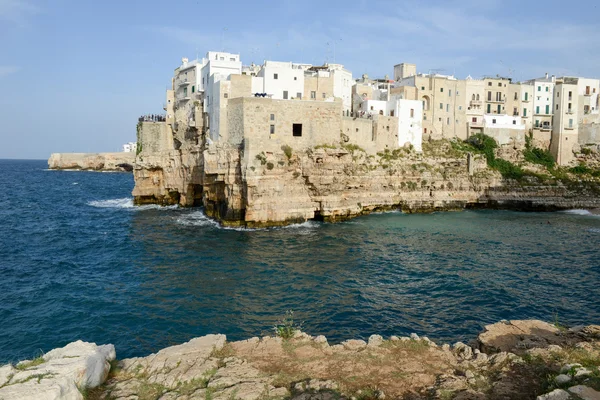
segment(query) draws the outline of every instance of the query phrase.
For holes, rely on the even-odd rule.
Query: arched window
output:
[[[476,100],[476,97],[474,93],[472,96],[472,100]]]
[[[428,96],[423,96],[422,99],[423,103],[423,107],[424,111],[426,111],[430,109],[430,100]]]
[[[480,100],[480,96],[481,95],[477,94],[476,99],[477,100],[479,101]]]

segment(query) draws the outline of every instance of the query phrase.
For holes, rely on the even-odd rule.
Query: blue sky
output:
[[[511,0],[421,1],[334,0],[324,1],[228,1],[180,0],[176,2],[147,0],[0,0],[0,114],[3,118],[0,130],[0,158],[46,158],[53,152],[86,152],[119,151],[122,143],[135,140],[135,127],[139,114],[162,112],[165,90],[183,55],[192,59],[211,50],[225,50],[240,53],[243,61],[260,63],[265,59],[319,64],[326,61],[344,63],[357,77],[366,72],[372,77],[392,76],[393,65],[402,62],[415,62],[420,73],[437,68],[460,77],[502,74],[518,80],[549,74],[600,77],[600,8],[594,1],[515,1]]]

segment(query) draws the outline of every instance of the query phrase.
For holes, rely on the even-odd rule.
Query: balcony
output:
[[[483,102],[479,100],[471,100],[470,102],[470,106],[472,107],[476,106],[474,107],[479,107],[481,106]]]
[[[567,109],[566,114],[573,114],[574,113],[572,109]]]
[[[189,85],[192,83],[186,80],[184,81],[179,82],[178,86],[180,87]]]
[[[478,121],[480,122],[469,122],[469,127],[474,128],[484,128],[483,121]]]
[[[533,127],[535,128],[533,129],[537,129],[541,131],[548,131],[552,130],[552,126],[550,125],[542,125],[540,126]]]
[[[487,100],[488,103],[502,103],[502,104],[506,102],[506,99],[493,99],[491,100]]]
[[[525,103],[529,103],[531,100],[527,98],[525,99],[523,99],[522,102]]]

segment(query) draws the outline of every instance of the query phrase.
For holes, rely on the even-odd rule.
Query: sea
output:
[[[28,359],[76,340],[115,345],[118,358],[143,356],[202,335],[222,332],[232,341],[273,334],[273,326],[292,309],[295,324],[311,335],[325,335],[332,344],[351,338],[366,339],[371,335],[407,335],[413,332],[439,342],[470,341],[488,324],[505,319],[536,318],[567,325],[600,323],[600,216],[592,210],[540,213],[504,211],[468,211],[410,215],[397,212],[374,214],[335,224],[310,221],[282,228],[249,230],[224,228],[205,216],[202,209],[133,205],[131,193],[134,184],[132,174],[49,170],[45,161],[0,160],[0,262],[0,364]]]

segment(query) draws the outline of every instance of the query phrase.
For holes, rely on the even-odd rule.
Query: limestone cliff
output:
[[[82,170],[105,171],[132,171],[135,160],[135,153],[125,152],[116,152],[114,153],[52,153],[48,161],[49,169],[66,170]]]
[[[236,144],[226,141],[214,143],[207,139],[195,128],[180,126],[171,140],[162,140],[168,136],[168,127],[143,126],[138,141],[143,143],[150,136],[151,145],[144,145],[136,160],[134,197],[136,203],[179,204],[183,206],[204,206],[206,214],[226,225],[240,225],[250,227],[268,226],[313,220],[337,221],[379,210],[399,209],[405,212],[428,212],[438,210],[458,210],[466,208],[506,208],[526,210],[550,210],[600,207],[598,180],[594,178],[568,177],[561,179],[546,174],[535,165],[529,165],[531,171],[518,179],[508,179],[489,166],[484,155],[463,151],[448,141],[424,143],[422,154],[407,147],[368,153],[357,144],[349,143],[342,134],[339,143],[294,148],[273,138],[267,142],[243,139]],[[513,149],[500,149],[497,153],[504,157],[518,159],[521,152]],[[161,139],[155,139],[156,132],[165,129]]]

